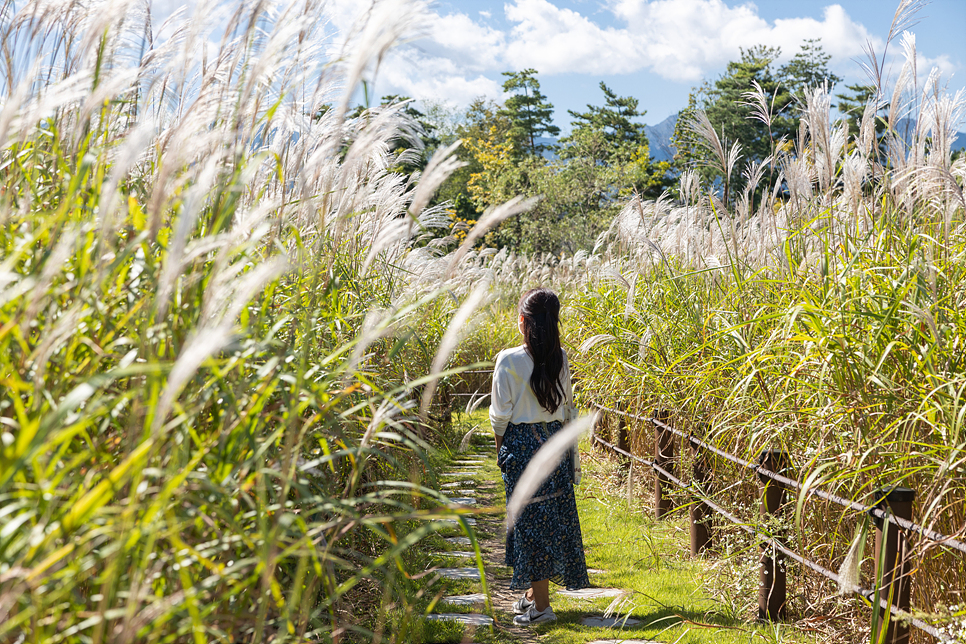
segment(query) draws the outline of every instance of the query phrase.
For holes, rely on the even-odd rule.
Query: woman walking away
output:
[[[564,423],[566,410],[573,405],[572,385],[567,357],[560,344],[559,327],[560,302],[550,289],[533,289],[523,295],[519,304],[519,328],[525,340],[522,346],[501,351],[496,358],[489,415],[495,437],[498,463],[503,473],[507,500],[511,499],[515,487],[534,454]],[[508,526],[505,563],[513,568],[510,589],[529,589],[514,605],[514,623],[524,626],[557,620],[549,603],[549,581],[574,589],[588,587],[589,583],[573,487],[573,477],[569,452],[528,503],[513,526]]]

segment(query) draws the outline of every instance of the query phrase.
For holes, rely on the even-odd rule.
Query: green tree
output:
[[[457,217],[469,221],[475,220],[489,204],[476,198],[470,188],[470,182],[485,170],[478,151],[506,139],[510,120],[500,113],[501,105],[481,97],[474,100],[462,114],[451,118],[455,125],[444,129],[452,129],[454,138],[460,139],[462,144],[456,155],[467,165],[455,171],[439,189],[436,196],[437,202],[449,201],[455,204]],[[444,135],[440,144],[447,144],[451,142],[448,135]],[[475,183],[482,184],[482,178],[477,178]]]
[[[708,101],[704,109],[719,135],[729,142],[740,141],[745,159],[759,161],[771,154],[774,141],[784,136],[793,136],[797,128],[797,121],[791,115],[792,94],[772,68],[772,64],[780,55],[780,48],[757,46],[742,51],[741,60],[728,63],[726,72],[715,82],[708,95]],[[753,117],[753,107],[748,103],[747,94],[756,91],[756,82],[771,103],[774,116],[771,129]]]
[[[512,94],[506,101],[499,113],[509,120],[508,137],[513,144],[517,156],[540,155],[546,147],[537,143],[537,139],[542,135],[557,136],[561,130],[552,123],[553,106],[540,91],[540,84],[536,77],[537,70],[531,68],[518,72],[503,72],[507,79],[503,85],[504,91]]]
[[[671,139],[671,143],[675,151],[673,160],[675,167],[682,170],[691,167],[697,167],[701,168],[706,161],[706,155],[702,153],[698,135],[692,131],[690,124],[694,119],[698,110],[703,108],[710,86],[706,80],[701,86],[694,88],[689,93],[687,107],[679,112]]]
[[[836,94],[838,111],[846,118],[848,124],[850,137],[858,137],[860,130],[860,122],[868,103],[875,98],[877,92],[873,85],[853,84],[846,86],[846,91]],[[886,123],[882,115],[888,108],[888,103],[881,103],[877,112],[875,126],[876,140],[881,142],[886,129]]]
[[[488,236],[486,242],[492,246],[508,246],[525,252],[558,254],[591,247],[596,237],[614,217],[619,209],[616,198],[614,166],[596,160],[606,155],[607,143],[601,130],[588,129],[573,133],[569,144],[570,156],[550,161],[536,155],[524,158],[517,162],[517,181],[522,182],[525,178],[525,195],[541,195],[541,200],[528,212],[505,222]]]
[[[795,99],[804,105],[806,90],[826,85],[830,88],[840,82],[841,78],[832,72],[828,65],[832,57],[824,51],[821,45],[821,39],[806,39],[801,46],[799,52],[786,64],[779,71],[779,76],[782,82],[789,90]]]
[[[646,113],[638,110],[638,99],[631,97],[620,97],[602,81],[600,87],[604,94],[605,102],[603,106],[587,105],[587,112],[567,111],[574,119],[571,123],[574,133],[592,130],[601,132],[604,144],[605,156],[602,160],[613,162],[626,162],[649,147],[644,124],[635,121]],[[570,153],[565,145],[574,140],[573,135],[562,140],[561,156],[565,157]],[[586,149],[582,147],[576,149]]]
[[[800,114],[798,107],[804,102],[806,89],[827,83],[831,85],[840,80],[828,67],[831,57],[825,53],[818,39],[804,41],[799,51],[788,63],[775,70],[774,64],[781,54],[781,49],[759,45],[743,51],[739,60],[730,62],[722,76],[695,89],[689,97],[688,107],[680,113],[673,138],[676,149],[675,164],[680,169],[697,165],[705,182],[720,182],[723,177],[720,169],[700,140],[688,127],[698,110],[704,110],[726,149],[736,142],[740,143],[743,162],[761,162],[797,136]],[[768,123],[755,116],[757,108],[748,97],[759,90],[764,94],[770,118]],[[744,180],[739,166],[732,172],[732,195],[738,195]]]
[[[604,106],[587,105],[587,112],[568,111],[574,117],[572,135],[561,140],[560,156],[565,159],[581,158],[586,157],[595,163],[608,166],[611,184],[608,192],[623,196],[635,191],[649,197],[658,197],[673,181],[670,164],[664,162],[652,163],[644,123],[637,121],[647,113],[638,109],[638,99],[631,97],[620,97],[602,81],[599,86],[604,94]],[[600,136],[589,136],[597,132]]]

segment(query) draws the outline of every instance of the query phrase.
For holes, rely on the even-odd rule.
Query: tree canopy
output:
[[[558,136],[561,130],[552,123],[553,106],[541,92],[536,69],[529,68],[518,72],[503,72],[507,79],[503,85],[503,91],[513,94],[505,102],[499,113],[507,119],[509,126],[507,137],[512,142],[516,155],[540,155],[546,147],[537,142],[538,138],[545,135]]]

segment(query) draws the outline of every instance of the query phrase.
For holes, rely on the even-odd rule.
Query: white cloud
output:
[[[555,5],[551,0],[509,0],[503,7],[508,27],[504,32],[481,22],[491,17],[489,11],[480,11],[478,20],[465,13],[431,14],[427,38],[412,45],[420,54],[408,59],[419,63],[419,70],[405,70],[400,64],[381,78],[413,96],[423,89],[444,92],[437,97],[461,103],[469,93],[478,92],[493,97],[500,96],[499,83],[485,78],[508,69],[534,68],[544,75],[571,73],[596,75],[625,74],[648,71],[676,81],[694,82],[721,68],[726,61],[738,58],[741,49],[761,44],[783,48],[783,59],[791,58],[806,38],[820,38],[826,51],[833,56],[833,66],[854,67],[849,60],[862,55],[866,41],[882,46],[863,25],[853,20],[840,4],[827,5],[821,18],[787,18],[771,22],[761,17],[753,3],[730,6],[723,0],[601,0],[604,23],[595,16]]]
[[[500,69],[504,65],[503,56],[506,47],[505,36],[502,32],[478,23],[465,14],[458,13],[442,16],[434,14],[430,19],[428,38],[414,45],[428,53],[446,57],[473,71]]]
[[[942,54],[936,57],[929,57],[917,54],[917,67],[920,74],[928,77],[933,68],[937,69],[944,78],[949,78],[959,69],[959,65],[952,61],[950,57],[946,54]]]
[[[381,94],[398,94],[421,99],[433,99],[442,100],[459,105],[466,105],[479,96],[498,98],[502,93],[500,83],[485,76],[481,73],[474,73],[462,68],[453,61],[443,57],[429,56],[415,50],[409,50],[389,57],[380,70],[377,82]]]
[[[760,44],[782,48],[781,63],[792,57],[805,39],[818,38],[832,58],[832,68],[852,80],[865,80],[852,60],[865,58],[864,48],[869,42],[879,52],[883,44],[839,4],[826,5],[820,18],[800,17],[765,20],[753,3],[734,4],[733,0],[594,0],[576,5],[579,9],[560,6],[559,0],[493,0],[502,3],[503,21],[489,10],[440,12],[428,10],[422,32],[425,36],[393,51],[383,63],[378,75],[378,91],[463,104],[480,95],[499,99],[502,93],[500,72],[534,67],[543,75],[578,73],[596,76],[650,72],[671,80],[691,84],[723,69],[725,62],[739,58],[740,51]],[[363,4],[357,0],[332,0],[328,5],[335,32],[348,29]],[[942,55],[920,65],[920,69],[935,64],[947,75],[956,68],[949,56]]]
[[[634,56],[635,40],[627,29],[602,28],[577,12],[556,7],[547,0],[516,0],[515,4],[505,6],[506,17],[513,23],[506,59],[514,69],[533,67],[546,74],[573,72],[593,74],[616,73],[631,73],[639,68]]]
[[[555,56],[566,62],[560,67],[573,70],[570,59],[580,58],[581,70],[590,73],[625,73],[648,70],[673,80],[693,81],[722,66],[722,62],[738,58],[741,49],[760,44],[783,47],[785,58],[793,55],[805,38],[821,38],[827,52],[840,59],[861,55],[864,43],[871,37],[864,26],[852,20],[839,4],[826,7],[822,21],[811,18],[780,19],[771,23],[760,17],[754,5],[746,4],[730,7],[722,0],[615,0],[609,7],[622,28],[602,28],[570,10],[556,7],[545,0],[517,0],[506,8],[508,19],[517,23],[512,32],[516,37],[510,46],[515,62],[542,61]]]

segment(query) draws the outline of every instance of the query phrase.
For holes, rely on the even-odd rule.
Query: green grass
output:
[[[577,599],[560,596],[551,585],[551,601],[559,621],[536,628],[543,641],[564,644],[586,642],[614,637],[649,639],[664,642],[737,644],[750,641],[800,643],[826,641],[791,624],[756,624],[758,569],[753,563],[757,549],[738,554],[753,565],[727,565],[729,572],[744,572],[746,576],[723,581],[713,566],[723,563],[713,558],[692,558],[689,553],[688,523],[680,510],[666,520],[656,521],[644,495],[650,492],[650,478],[635,478],[636,489],[629,505],[627,497],[626,470],[598,453],[591,453],[586,440],[581,446],[585,476],[580,486],[575,488],[588,568],[606,571],[590,577],[594,587],[613,587],[631,591],[624,599]],[[611,606],[620,617],[628,616],[643,622],[640,626],[614,630],[580,626],[581,617],[604,614]],[[491,455],[484,469],[471,477],[478,482],[502,480]],[[459,418],[456,424],[465,427],[487,423],[486,410],[479,410],[470,416]],[[501,482],[495,489],[494,502],[501,511],[506,506]],[[741,598],[726,597],[727,586],[744,594]],[[490,567],[509,578],[511,568]],[[502,623],[509,624],[513,615],[501,614]],[[508,636],[520,631],[510,626]]]
[[[731,600],[710,594],[711,560],[690,558],[687,518],[677,511],[667,520],[654,520],[653,510],[640,495],[650,493],[651,487],[636,490],[630,505],[627,498],[624,471],[605,459],[590,454],[586,442],[582,446],[585,477],[576,492],[588,567],[607,571],[590,577],[593,586],[620,588],[631,592],[624,599],[573,599],[554,594],[550,597],[559,621],[541,629],[553,643],[579,643],[610,637],[603,629],[580,626],[580,619],[587,614],[602,614],[610,607],[616,615],[641,620],[641,625],[621,629],[619,636],[664,642],[734,644],[753,641],[799,643],[826,641],[807,634],[790,624],[772,625],[755,623],[756,613],[746,609],[736,615]],[[757,567],[744,585],[757,590]],[[746,556],[755,557],[754,549]],[[644,487],[638,479],[637,488]]]
[[[719,446],[750,456],[773,442],[805,447],[795,460],[821,484],[858,499],[880,484],[905,482],[921,489],[922,520],[951,533],[966,521],[963,449],[966,244],[961,193],[966,166],[929,146],[922,166],[895,173],[875,155],[859,159],[869,173],[844,192],[842,158],[826,159],[830,187],[823,194],[800,195],[802,182],[761,217],[787,207],[782,240],[754,261],[718,253],[730,270],[699,273],[680,257],[659,268],[624,243],[569,258],[462,255],[426,244],[447,221],[406,178],[384,171],[407,124],[400,105],[346,123],[333,85],[306,90],[339,75],[315,43],[327,26],[316,2],[240,4],[234,32],[213,52],[189,39],[143,43],[154,27],[139,5],[92,22],[82,6],[59,4],[44,12],[7,2],[0,30],[16,59],[5,62],[4,85],[24,90],[0,148],[0,574],[0,641],[67,642],[331,641],[337,637],[408,642],[421,627],[433,638],[456,638],[451,626],[419,626],[435,592],[469,587],[454,583],[427,594],[416,576],[436,563],[428,554],[441,543],[427,523],[438,507],[432,472],[451,456],[459,431],[425,425],[420,395],[437,368],[485,361],[516,339],[513,305],[522,285],[546,278],[568,289],[565,329],[582,394],[606,402],[677,409],[680,422],[707,421]],[[612,570],[601,582],[631,586],[633,611],[651,621],[692,597],[693,614],[745,622],[743,603],[700,596],[695,562],[671,556],[682,534],[629,511],[622,523],[590,497],[582,499],[593,565]],[[916,605],[959,604],[965,560],[922,548]],[[808,506],[796,526],[832,568],[842,559],[854,519]],[[488,280],[492,297],[481,309],[487,318],[458,345],[453,318],[469,291]],[[381,34],[378,43],[408,38],[410,21],[375,11],[358,34]],[[372,69],[385,51],[348,44],[349,69]],[[443,384],[478,389],[481,378],[449,375]],[[575,347],[601,333],[612,339],[583,355]],[[715,211],[718,232],[734,226],[733,213]],[[472,480],[499,480],[492,462]],[[661,635],[707,632],[687,623]],[[635,447],[646,450],[647,432],[636,432]],[[911,174],[918,182],[912,195],[903,186]],[[33,55],[49,73],[38,80]],[[621,573],[607,561],[626,556]],[[572,618],[581,606],[561,607]]]

